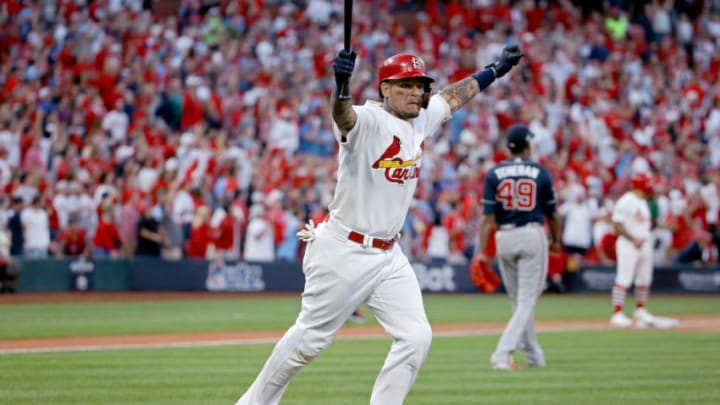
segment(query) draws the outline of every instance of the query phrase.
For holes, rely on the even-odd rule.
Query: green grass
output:
[[[405,403],[413,405],[464,404],[707,404],[716,403],[720,392],[718,334],[681,333],[674,331],[629,331],[568,332],[540,334],[548,360],[548,367],[541,369],[525,369],[518,373],[493,372],[489,368],[488,357],[496,342],[497,336],[454,337],[436,338],[418,378]],[[3,382],[0,386],[3,404],[231,404],[250,383],[260,369],[272,346],[256,345],[201,348],[2,355]],[[372,385],[390,343],[384,340],[338,340],[315,362],[303,370],[291,384],[282,403],[289,405],[345,404],[367,404]]]
[[[300,308],[300,298],[294,296],[279,298],[236,299],[226,298],[214,300],[181,301],[99,302],[0,304],[0,339],[39,337],[88,336],[128,334],[235,331],[242,330],[272,330],[285,329],[292,324]],[[479,295],[429,295],[425,297],[426,310],[432,323],[507,321],[510,309],[509,301],[503,294]],[[542,297],[537,308],[537,319],[584,319],[607,318],[610,313],[610,295],[600,294],[596,295],[550,295]],[[659,297],[651,297],[650,310],[665,315],[700,314],[720,314],[720,300],[711,295],[687,296],[668,295]],[[372,318],[370,324],[376,323]]]
[[[542,333],[538,336],[545,350],[549,367],[541,369],[527,368],[518,373],[492,372],[488,360],[499,336],[435,337],[427,359],[405,405],[535,404],[715,404],[720,396],[720,355],[720,334],[649,330],[600,330]],[[272,349],[272,344],[207,347],[48,353],[0,354],[0,404],[90,404],[232,404],[253,380]],[[0,339],[28,337],[149,333],[286,329],[294,319],[299,308],[299,297],[202,300],[198,301],[57,303],[51,304],[0,304]],[[374,380],[391,343],[387,339],[339,340],[294,379],[283,400],[282,405],[367,405]],[[426,308],[432,324],[507,320],[510,306],[506,297],[499,295],[427,295]],[[608,319],[610,302],[607,294],[583,296],[543,296],[537,309],[537,319]],[[652,296],[650,309],[661,315],[720,314],[720,300],[715,296],[668,296]]]

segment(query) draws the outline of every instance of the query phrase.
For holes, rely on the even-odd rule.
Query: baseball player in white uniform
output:
[[[651,179],[648,174],[640,172],[632,175],[631,180],[631,189],[621,196],[615,204],[612,215],[612,220],[618,238],[615,245],[616,249],[617,262],[615,283],[612,290],[612,300],[614,308],[614,312],[610,320],[611,325],[615,327],[630,327],[634,321],[624,314],[623,307],[627,291],[634,279],[636,306],[633,316],[636,327],[674,327],[678,323],[675,319],[654,316],[644,307],[648,298],[653,272],[653,250],[651,232],[651,215],[647,199],[652,195]]]
[[[435,133],[451,114],[518,63],[523,54],[517,46],[507,46],[498,61],[479,72],[449,85],[436,95],[430,96],[432,78],[427,76],[424,62],[413,54],[397,54],[385,60],[378,72],[378,88],[381,102],[367,101],[363,106],[353,106],[348,87],[356,56],[354,52],[340,51],[334,62],[336,85],[332,108],[336,139],[340,142],[338,180],[328,219],[316,228],[311,223],[297,235],[308,243],[303,262],[305,285],[300,313],[294,324],[279,341],[257,378],[237,403],[243,405],[278,405],[290,381],[300,370],[323,352],[358,305],[366,303],[394,342],[373,387],[370,405],[401,405],[408,393],[427,354],[433,335],[424,308],[420,287],[410,263],[397,242],[414,193],[420,170],[425,138]]]

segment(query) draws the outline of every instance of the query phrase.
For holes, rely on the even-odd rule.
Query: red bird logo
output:
[[[385,169],[385,178],[392,183],[404,184],[406,180],[417,178],[419,175],[419,168],[420,154],[414,159],[406,161],[399,157],[395,157],[401,152],[401,141],[398,136],[394,136],[391,144],[380,157],[380,158],[373,163],[372,168],[377,169]],[[424,145],[421,145],[421,151],[422,149]]]
[[[394,156],[400,153],[401,149],[401,142],[398,136],[394,136],[393,142],[385,151],[380,157],[372,166],[374,168],[380,168],[380,161],[390,160]],[[403,161],[396,157],[395,161]]]

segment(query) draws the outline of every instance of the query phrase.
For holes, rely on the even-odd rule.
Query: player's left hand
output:
[[[550,244],[549,249],[550,251],[558,253],[559,252],[561,252],[562,248],[560,242],[558,241],[554,241]]]
[[[315,231],[314,233],[315,227],[314,222],[311,218],[308,223],[304,225],[304,228],[297,232],[296,237],[301,241],[308,243],[315,240]]]
[[[496,78],[500,78],[510,71],[513,67],[517,65],[524,54],[518,45],[508,45],[503,48],[502,54],[498,61],[486,67],[491,67],[494,69]]]

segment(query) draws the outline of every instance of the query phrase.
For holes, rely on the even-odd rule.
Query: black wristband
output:
[[[482,71],[478,72],[471,75],[478,83],[481,91],[488,87],[495,79],[496,75],[494,70],[491,66]]]
[[[335,96],[337,100],[347,100],[351,99],[351,97],[349,87],[349,83],[347,80],[346,82],[340,83],[336,83],[336,85]]]

